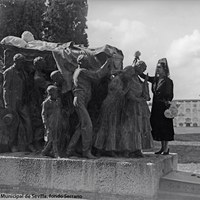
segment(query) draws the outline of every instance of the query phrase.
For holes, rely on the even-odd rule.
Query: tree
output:
[[[29,31],[34,35],[35,39],[40,39],[41,41],[43,34],[42,36],[43,29],[42,25],[43,15],[44,14],[46,10],[46,6],[45,4],[46,0],[26,0],[24,6],[24,11],[22,16],[23,22],[23,31],[27,30],[28,31]],[[17,0],[19,1],[21,0]]]
[[[34,35],[35,39],[42,39],[42,16],[45,11],[46,6],[45,5],[45,1],[47,0],[0,0],[0,39],[4,38],[6,36],[11,35],[21,37],[21,34],[25,31],[30,31]]]
[[[63,42],[73,41],[78,44],[82,44],[87,47],[88,45],[87,34],[85,31],[86,28],[87,30],[86,19],[88,9],[87,0],[49,0],[47,6],[47,10],[44,15],[43,28],[44,26],[44,33],[43,38],[48,41],[54,42],[58,42],[65,43]]]
[[[40,40],[44,40],[52,42],[59,42],[64,43],[69,41],[73,41],[78,44],[83,44],[84,46],[88,46],[87,33],[86,35],[85,29],[87,28],[86,23],[86,18],[88,9],[87,0],[0,0],[0,40],[9,35],[21,37],[21,34],[25,31],[29,31],[33,34],[35,39]]]

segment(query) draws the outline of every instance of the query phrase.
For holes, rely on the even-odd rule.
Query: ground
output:
[[[200,174],[200,127],[195,128],[191,127],[185,128],[175,128],[175,141],[170,142],[170,152],[177,153],[178,155],[178,170],[191,172]],[[154,151],[158,150],[160,146],[160,142],[154,142]]]

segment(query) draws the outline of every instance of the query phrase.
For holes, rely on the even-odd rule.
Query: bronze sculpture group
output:
[[[78,56],[77,61],[77,68],[73,71],[72,90],[68,90],[68,84],[60,71],[56,70],[47,75],[43,73],[43,69],[45,62],[42,57],[35,58],[33,62],[34,69],[25,66],[25,57],[21,54],[16,54],[13,59],[15,63],[3,72],[2,89],[4,107],[11,113],[11,117],[12,125],[7,127],[9,137],[8,142],[11,152],[26,151],[38,152],[45,156],[57,157],[64,157],[79,156],[91,159],[101,156],[124,157],[144,157],[142,150],[151,148],[152,144],[150,120],[150,112],[147,103],[149,96],[147,81],[142,81],[139,77],[146,69],[146,65],[143,61],[136,62],[132,65],[120,70],[115,70],[114,64],[112,58],[107,58],[98,70],[92,70],[89,66],[88,57],[86,54]],[[100,104],[91,101],[94,95],[94,91],[100,83],[105,97]],[[102,93],[97,91],[95,95],[97,99],[103,98],[97,95]],[[44,135],[48,141],[44,142]],[[94,108],[95,115],[91,109]]]

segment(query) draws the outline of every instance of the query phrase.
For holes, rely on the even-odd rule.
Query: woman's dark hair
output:
[[[166,58],[162,58],[160,59],[159,59],[157,64],[159,64],[160,62],[160,64],[163,68],[167,77],[171,76],[170,75],[170,73],[167,60]],[[157,72],[154,73],[156,73],[156,77],[157,76]],[[157,69],[155,70],[157,71]]]

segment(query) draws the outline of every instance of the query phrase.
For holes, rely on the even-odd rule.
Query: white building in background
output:
[[[178,116],[174,118],[173,122],[175,127],[196,127],[200,126],[200,99],[181,99],[179,100],[173,100],[176,104],[178,108]],[[149,106],[151,110],[151,103],[149,103]]]
[[[177,127],[195,127],[200,126],[200,100],[194,99],[183,99],[179,100],[174,100],[176,103],[178,107],[178,115],[174,120],[174,126]]]

